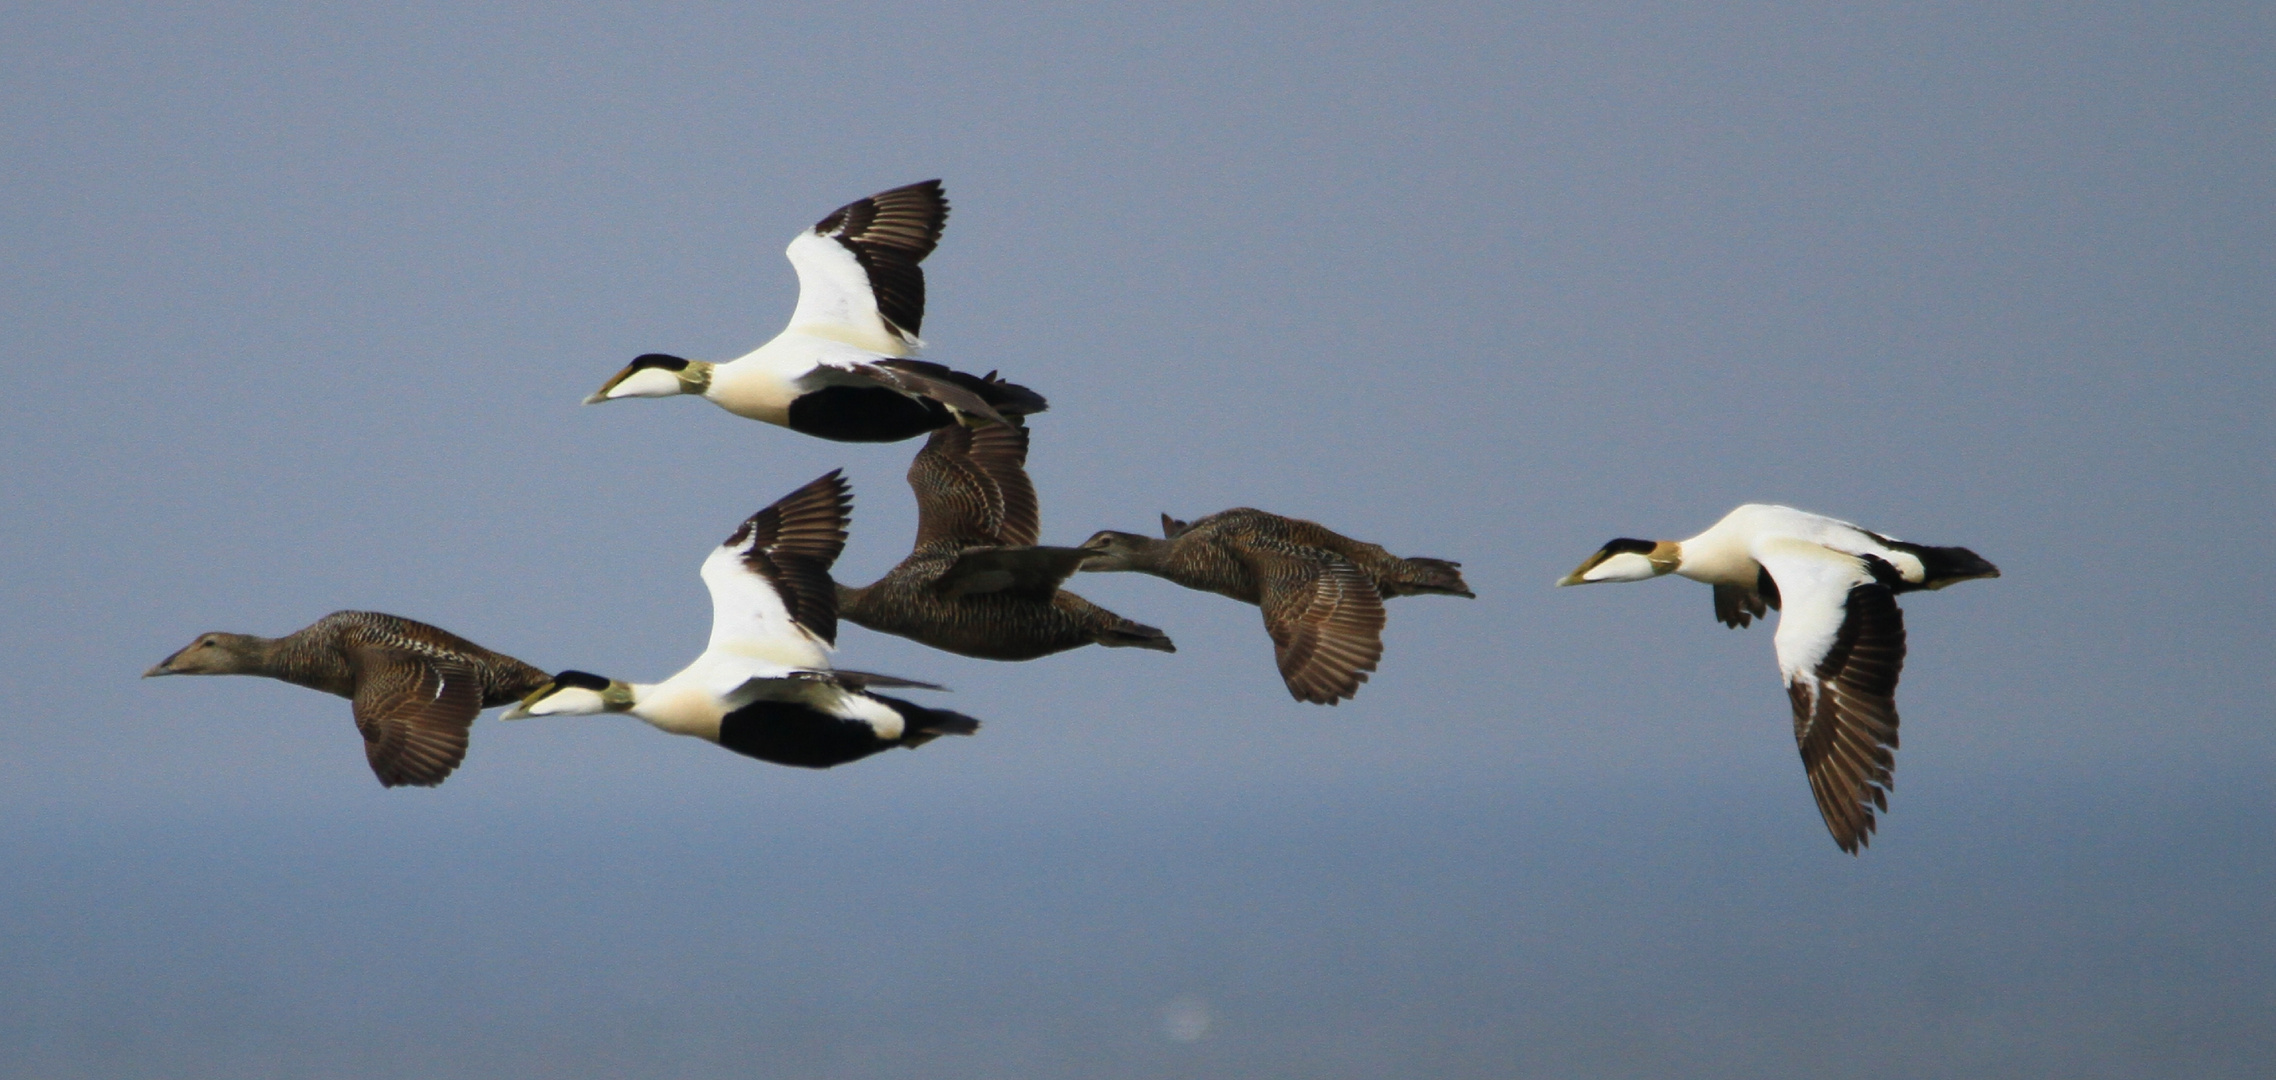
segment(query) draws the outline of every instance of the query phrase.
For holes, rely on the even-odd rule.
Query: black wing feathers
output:
[[[744,565],[767,580],[776,590],[793,619],[825,641],[834,643],[836,622],[836,587],[828,571],[845,546],[852,496],[840,469],[831,471],[748,518],[724,544],[738,550]]]
[[[919,264],[937,247],[950,207],[937,178],[881,192],[836,209],[813,227],[817,234],[834,239],[851,251],[867,275],[881,315],[894,327],[911,336],[920,334],[925,302],[925,280]]]
[[[1815,797],[1829,831],[1843,850],[1854,854],[1867,844],[1875,827],[1875,811],[1887,809],[1887,792],[1893,788],[1894,751],[1898,748],[1898,718],[1893,699],[1907,648],[1903,617],[1890,588],[1878,582],[1853,586],[1848,593],[1845,617],[1832,647],[1816,669],[1819,683],[1815,691],[1801,679],[1790,684],[1798,747]]]

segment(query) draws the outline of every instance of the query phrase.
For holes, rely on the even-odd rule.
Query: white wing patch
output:
[[[790,323],[790,329],[849,344],[886,356],[912,356],[911,343],[888,328],[880,313],[869,276],[851,250],[833,238],[822,236],[809,229],[798,235],[785,250],[800,280],[800,295]]]
[[[713,627],[706,653],[725,653],[778,663],[791,667],[828,667],[827,645],[795,622],[773,584],[744,565],[738,550],[723,546],[715,549],[702,565],[701,575],[712,595]]]
[[[1802,683],[1816,689],[1818,667],[1833,648],[1845,618],[1849,592],[1854,586],[1874,581],[1863,560],[1804,540],[1772,536],[1753,543],[1753,555],[1774,578],[1784,605],[1774,640],[1781,670],[1788,684]]]

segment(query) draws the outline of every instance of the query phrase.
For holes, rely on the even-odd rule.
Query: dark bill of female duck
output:
[[[340,611],[280,639],[221,632],[206,633],[145,672],[144,678],[171,675],[257,675],[349,698],[369,764],[383,786],[438,786],[465,758],[472,721],[482,709],[512,703],[549,681],[541,670],[424,623],[376,612]]]
[[[873,693],[869,687],[938,688],[923,682],[834,669],[828,656],[836,635],[835,587],[828,570],[844,547],[851,506],[850,485],[834,470],[746,519],[704,562],[701,573],[713,600],[713,628],[706,650],[679,672],[657,684],[624,682],[579,671],[562,672],[532,691],[505,718],[628,713],[665,732],[705,740],[763,761],[810,768],[828,768],[897,746],[913,748],[943,734],[974,734],[980,724],[972,718]]]
[[[740,359],[718,364],[659,353],[642,354],[586,399],[587,405],[627,397],[701,396],[733,413],[835,441],[899,441],[954,423],[1003,422],[1047,409],[1044,397],[991,373],[980,377],[914,358],[923,343],[917,336],[926,296],[920,262],[936,247],[949,208],[939,183],[937,179],[890,190],[842,207],[793,239],[786,253],[800,277],[800,295],[787,329]]]
[[[1910,544],[1828,517],[1781,506],[1752,504],[1737,508],[1708,530],[1683,542],[1619,538],[1604,544],[1558,585],[1638,581],[1673,573],[1712,585],[1715,617],[1729,627],[1744,627],[1774,608],[1782,611],[1774,643],[1793,714],[1797,744],[1820,815],[1838,847],[1854,855],[1870,842],[1878,812],[1886,812],[1898,739],[1898,718],[1893,698],[1906,651],[1906,631],[1896,595],[2000,575],[1995,566],[1966,548]]]
[[[1382,657],[1383,599],[1421,593],[1473,597],[1456,561],[1397,557],[1379,546],[1355,540],[1312,522],[1238,507],[1188,523],[1161,515],[1165,539],[1109,530],[1097,533],[1081,547],[1090,555],[1080,568],[1087,572],[1130,571],[1151,574],[1192,589],[1213,592],[1260,607],[1286,687],[1297,700],[1330,706],[1353,697]]]

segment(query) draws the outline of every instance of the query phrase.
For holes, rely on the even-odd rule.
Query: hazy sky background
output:
[[[13,6],[0,16],[0,353],[0,590],[0,1077],[2245,1077],[2276,1062],[2276,751],[2270,538],[2276,531],[2276,10],[2266,5],[1779,5],[1002,7],[834,4],[819,7]],[[689,401],[576,404],[637,352],[729,360],[777,332],[794,302],[788,238],[852,197],[938,175],[955,210],[929,271],[928,356],[1044,391],[1032,458],[1049,543],[1247,504],[1315,519],[1404,553],[1461,559],[1479,598],[1395,602],[1381,674],[1332,710],[1289,701],[1254,609],[1136,575],[1084,575],[1080,592],[1176,637],[1177,655],[1091,649],[1016,666],[961,659],[849,626],[842,663],[949,683],[984,733],[817,774],[767,766],[618,717],[478,724],[467,764],[441,789],[382,791],[367,771],[345,701],[263,680],[133,677],[205,629],[282,634],[340,607],[430,621],[537,664],[653,681],[695,655],[709,627],[698,562],[744,515],[833,466],[849,469],[858,503],[841,577],[868,581],[905,554],[915,516],[901,475],[916,445],[830,445]],[[1911,598],[1896,794],[1869,852],[1840,855],[1820,824],[1795,754],[1768,629],[1724,630],[1693,582],[1556,590],[1550,583],[1611,536],[1687,537],[1741,501],[1782,501],[1994,559],[2006,576]]]

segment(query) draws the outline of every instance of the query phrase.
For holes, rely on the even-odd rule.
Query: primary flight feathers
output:
[[[888,190],[839,208],[793,239],[785,252],[800,280],[799,297],[786,330],[734,362],[716,364],[659,353],[641,355],[586,399],[587,405],[620,398],[698,394],[739,415],[837,441],[898,441],[953,423],[1001,422],[1047,409],[1044,397],[994,375],[975,376],[913,357],[923,344],[917,336],[924,312],[925,286],[921,262],[936,247],[949,207],[938,180]]]

